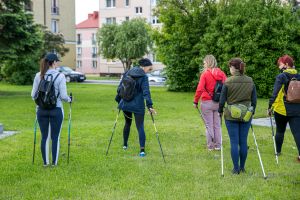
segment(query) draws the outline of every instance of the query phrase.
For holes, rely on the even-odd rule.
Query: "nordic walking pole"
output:
[[[115,130],[118,118],[120,113],[120,108],[118,112],[118,113],[116,117],[116,118],[112,132],[112,133],[108,147],[107,148],[106,155],[107,157],[108,153],[112,140]]]
[[[34,164],[35,157],[35,153],[36,139],[37,124],[37,117],[36,117],[34,125],[34,142],[33,153],[32,160],[32,164]]]
[[[223,152],[223,147],[222,132],[222,115],[220,115],[220,122],[221,136],[221,176],[224,177],[224,167]]]
[[[157,138],[160,148],[161,152],[164,162],[165,163],[166,163],[164,155],[161,144],[159,138],[158,132],[155,124],[153,115],[151,111],[149,110],[152,120],[156,134],[156,138]]]
[[[275,154],[276,163],[278,164],[278,156],[276,146],[274,132],[272,118],[272,114],[271,112],[269,116],[271,125],[272,132],[272,136],[274,148]]]
[[[68,130],[68,153],[67,162],[69,165],[69,161],[70,149],[70,138],[71,124],[71,114],[72,108],[71,110],[72,104],[72,100],[70,103],[69,115]],[[70,97],[72,98],[72,93],[70,93]]]
[[[265,180],[266,178],[267,180],[267,177],[265,173],[262,161],[258,147],[256,139],[253,128],[252,123],[251,126],[253,136],[257,151],[259,159],[263,174]]]

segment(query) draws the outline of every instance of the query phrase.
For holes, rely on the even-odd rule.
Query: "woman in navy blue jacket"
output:
[[[148,77],[145,73],[152,71],[152,64],[150,60],[146,58],[142,58],[144,59],[139,60],[139,64],[142,68],[138,67],[134,67],[125,73],[123,77],[130,76],[136,81],[135,88],[135,94],[132,100],[128,101],[122,99],[119,93],[121,86],[122,88],[122,84],[123,78],[122,80],[119,85],[117,94],[115,100],[119,103],[118,108],[123,111],[125,120],[125,125],[123,130],[123,134],[124,144],[123,149],[126,150],[128,146],[128,140],[130,131],[130,127],[132,122],[132,113],[134,113],[135,121],[137,129],[139,134],[140,150],[140,156],[143,157],[145,156],[145,142],[146,138],[144,128],[145,104],[146,100],[146,105],[148,109],[151,113],[155,113],[155,111],[152,107],[153,104],[151,98],[149,87]]]

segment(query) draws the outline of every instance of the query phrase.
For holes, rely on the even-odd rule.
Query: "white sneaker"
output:
[[[214,148],[216,151],[220,151],[222,149],[220,147],[216,147]]]
[[[127,150],[128,146],[123,146],[123,150]]]

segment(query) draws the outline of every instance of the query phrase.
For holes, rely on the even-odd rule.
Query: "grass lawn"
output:
[[[147,137],[146,146],[147,157],[143,158],[138,157],[139,147],[137,132],[133,123],[129,143],[129,148],[126,152],[122,148],[122,131],[124,123],[124,117],[120,115],[109,154],[105,156],[106,149],[110,138],[117,111],[114,99],[116,86],[79,84],[75,83],[68,84],[68,92],[72,91],[75,101],[72,107],[72,118],[70,164],[67,164],[67,133],[69,105],[64,104],[65,116],[62,130],[59,166],[54,168],[43,168],[39,141],[36,147],[36,162],[32,166],[33,134],[33,129],[35,117],[35,106],[30,97],[31,86],[13,86],[1,83],[0,88],[0,103],[1,107],[0,122],[4,124],[6,130],[18,130],[19,134],[0,140],[0,199],[181,199],[300,199],[300,164],[296,162],[297,150],[290,131],[287,131],[278,167],[275,162],[271,130],[270,128],[254,126],[255,133],[268,179],[264,181],[251,131],[247,142],[250,147],[246,164],[247,174],[231,175],[232,164],[230,154],[230,145],[226,128],[223,124],[223,136],[225,177],[220,177],[220,152],[208,152],[205,146],[206,142],[204,128],[197,111],[192,107],[193,93],[177,93],[167,92],[165,88],[151,87],[152,96],[158,115],[154,118],[160,136],[160,140],[166,157],[167,164],[163,162],[151,119],[148,113],[145,118],[145,129]],[[264,117],[267,106],[267,100],[259,99],[256,116]],[[40,131],[36,140],[40,140]]]

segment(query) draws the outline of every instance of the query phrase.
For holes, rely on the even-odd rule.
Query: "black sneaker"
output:
[[[232,172],[232,174],[236,174],[236,175],[240,173],[240,171],[236,169],[233,169]]]
[[[240,173],[246,173],[246,170],[243,168],[241,168],[240,171]]]

